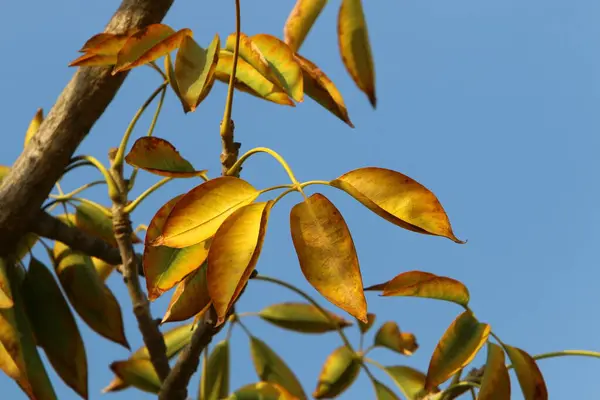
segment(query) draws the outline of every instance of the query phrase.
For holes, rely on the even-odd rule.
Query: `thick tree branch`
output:
[[[22,235],[27,232],[30,223],[45,199],[69,162],[73,153],[112,100],[128,74],[122,73],[112,76],[110,68],[100,67],[80,67],[61,94],[37,132],[17,160],[0,186],[0,256],[8,255]],[[142,27],[162,20],[174,0],[124,0],[107,25],[105,32],[114,33],[122,33],[129,29]]]

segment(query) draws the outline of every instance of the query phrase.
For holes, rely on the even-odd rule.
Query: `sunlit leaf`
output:
[[[430,362],[425,386],[427,389],[432,388],[444,382],[456,372],[471,362],[477,353],[487,340],[490,332],[490,325],[481,323],[475,318],[471,312],[466,311],[456,318],[443,335],[434,351]]]
[[[284,29],[284,39],[293,52],[297,52],[301,46],[310,30],[326,4],[328,0],[297,0],[296,3],[287,20]]]
[[[268,80],[282,89],[283,89],[271,65],[259,48],[250,37],[243,33],[240,33],[239,54],[239,59],[244,61]],[[236,33],[229,35],[226,41],[225,50],[233,54],[234,53],[236,38]]]
[[[208,181],[198,186],[187,193],[179,200],[168,216],[163,228],[163,233],[152,242],[152,246],[162,245],[177,248],[187,247],[204,241],[212,237],[226,218],[238,209],[253,202],[259,196],[259,191],[247,182],[239,178],[227,176],[223,176]]]
[[[229,392],[229,346],[228,341],[224,340],[216,344],[209,357],[206,368],[203,372],[200,382],[199,400],[220,400],[228,396]]]
[[[440,203],[434,194],[422,185],[410,178],[398,172],[386,169],[374,167],[367,167],[354,170],[343,175],[331,182],[332,185],[346,192],[381,217],[403,228],[420,233],[435,235],[446,237],[458,243],[463,243],[453,234],[449,219]]]
[[[359,328],[362,334],[364,334],[368,332],[373,325],[376,319],[376,315],[372,313],[368,313],[367,316],[367,321],[366,323],[362,321],[358,320]]]
[[[322,194],[317,193],[292,208],[290,218],[292,238],[303,274],[311,285],[332,303],[346,311],[360,320],[366,321],[367,306],[363,291],[362,279],[355,247],[349,230],[341,214],[333,204]]]
[[[97,208],[103,206],[95,206],[85,203],[81,203],[76,206],[75,221],[75,226],[93,236],[95,236],[116,247],[117,245],[114,235],[113,227],[111,218],[107,216],[104,212]],[[142,242],[133,232],[132,232],[131,237],[134,244]]]
[[[327,75],[316,65],[307,59],[296,53],[295,57],[302,70],[303,76],[303,83],[305,93],[319,104],[339,118],[351,127],[354,127],[349,118],[347,109],[341,94],[335,85]]]
[[[24,142],[24,146],[27,146],[28,143],[33,136],[38,130],[43,121],[44,117],[42,108],[38,108],[35,115],[34,116],[30,123],[26,132]]]
[[[521,349],[506,345],[505,344],[504,348],[514,368],[525,399],[526,400],[544,400],[548,399],[548,393],[543,376],[536,362],[528,353]]]
[[[505,358],[503,349],[498,345],[488,342],[487,346],[488,348],[487,360],[485,365],[483,377],[480,390],[478,396],[478,400],[503,400],[511,398],[511,393],[510,378],[505,363]]]
[[[286,302],[286,303],[275,304],[261,310],[258,314],[261,318],[279,327],[293,331],[304,333],[323,333],[337,330],[336,325],[340,328],[344,328],[352,325],[352,323],[337,315],[328,311],[329,319],[317,308],[311,304]]]
[[[206,273],[207,265],[205,262],[201,267],[190,274],[177,286],[161,323],[180,321],[190,318],[208,309],[211,304],[211,299],[208,292]]]
[[[117,265],[113,265],[106,262],[100,259],[93,257],[91,257],[94,266],[97,272],[99,277],[102,281],[106,281],[106,280],[115,269],[116,269]]]
[[[297,399],[293,396],[282,387],[276,384],[267,382],[258,382],[258,383],[246,385],[236,391],[227,398],[227,400],[294,400]]]
[[[88,395],[88,381],[86,352],[80,333],[70,309],[50,271],[38,259],[32,258],[23,285],[23,295],[29,319],[36,339],[37,345],[43,348],[51,364],[63,381],[83,398],[86,399]]]
[[[159,378],[150,360],[146,359],[131,359],[123,361],[119,361],[111,363],[110,368],[122,381],[143,391],[156,394],[160,391],[161,383]]]
[[[72,250],[60,242],[56,241],[53,252],[56,272],[62,287],[70,302],[79,316],[83,319],[90,328],[102,336],[123,346],[129,348],[124,332],[121,310],[116,298],[100,278],[89,256]]]
[[[252,357],[255,369],[260,380],[266,382],[275,383],[286,389],[292,395],[299,400],[305,400],[306,396],[302,387],[295,375],[281,358],[263,341],[255,337],[250,337],[250,345]]]
[[[465,285],[458,281],[447,277],[439,276],[430,273],[419,271],[410,271],[398,275],[390,281],[366,288],[365,290],[383,290],[383,296],[407,296],[427,298],[450,301],[465,306],[469,304],[469,292]]]
[[[81,50],[84,54],[69,64],[70,67],[95,66],[109,66],[117,63],[117,55],[127,41],[129,37],[134,31],[124,34],[112,34],[102,33],[94,36],[86,42]]]
[[[118,54],[117,62],[113,71],[113,75],[120,72],[151,62],[178,48],[185,37],[192,36],[192,30],[185,28],[176,32],[171,28],[162,24],[152,24],[141,29],[129,37],[121,49]]]
[[[329,398],[333,398],[338,396],[349,387],[356,379],[360,371],[360,362],[356,354],[350,351],[345,345],[336,349],[333,353],[329,355],[321,371],[316,389],[313,395],[316,399]]]
[[[373,383],[376,395],[376,399],[379,400],[400,400],[398,396],[388,387],[382,383],[377,380],[374,380]]]
[[[17,271],[9,269],[4,260],[0,258],[0,282],[2,287],[6,288],[14,302],[11,308],[0,309],[0,368],[11,378],[15,380],[20,387],[30,398],[40,400],[52,400],[56,399],[55,393],[37,350],[34,335],[29,321],[27,317],[18,281]]]
[[[258,34],[251,37],[253,44],[257,46],[268,62],[274,72],[280,87],[283,87],[288,95],[298,102],[302,102],[304,94],[302,71],[294,56],[294,52],[283,42],[279,39],[271,35],[263,34]]]
[[[385,347],[401,354],[409,356],[413,354],[418,348],[415,336],[411,333],[401,332],[397,324],[390,320],[382,325],[376,334],[374,341],[374,345]]]
[[[385,368],[386,372],[390,375],[400,390],[407,400],[420,400],[425,387],[426,375],[419,371],[407,366],[390,366]],[[439,392],[439,388],[430,389],[431,392]]]
[[[220,48],[220,39],[216,34],[208,49],[204,49],[197,44],[192,37],[188,37],[184,38],[180,48],[177,53],[174,71],[174,76],[176,80],[176,86],[172,86],[181,100],[185,112],[194,111],[200,102],[206,97],[213,86]]]
[[[150,243],[161,234],[165,222],[171,211],[182,197],[182,194],[172,199],[160,208],[151,221],[148,227],[145,239],[145,244],[143,258],[144,276],[145,274],[149,300],[155,300],[163,293],[176,285],[192,272],[198,269],[207,258],[210,241],[203,242],[182,248],[174,248],[163,246],[152,247]]]
[[[269,214],[274,201],[268,201],[246,205],[238,209],[228,216],[216,232],[209,251],[207,273],[208,290],[220,322],[224,321],[229,310],[242,291],[257,263],[265,236]]]
[[[71,67],[80,67],[89,66],[87,67],[96,66],[111,66],[117,64],[117,55],[87,54],[84,54],[71,62],[69,65]]]
[[[361,91],[367,95],[372,106],[376,107],[375,80],[375,73],[372,55],[362,2],[362,0],[343,0],[339,10],[338,21],[338,41],[340,53],[347,70]]]

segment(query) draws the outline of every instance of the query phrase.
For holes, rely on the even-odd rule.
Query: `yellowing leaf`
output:
[[[103,33],[96,35],[86,42],[81,50],[84,54],[69,64],[70,67],[79,66],[107,66],[117,64],[117,55],[127,41],[132,32],[125,34],[111,34]]]
[[[349,230],[341,214],[331,202],[322,194],[316,193],[303,202],[296,205],[291,209],[290,220],[292,238],[303,274],[311,285],[328,300],[360,320],[366,321],[367,307],[363,291],[362,279],[355,247]]]
[[[62,287],[70,302],[79,316],[86,322],[90,328],[102,336],[129,349],[128,343],[125,337],[120,306],[112,293],[100,278],[89,256],[72,250],[60,242],[56,241],[53,252],[56,272]]]
[[[112,73],[115,74],[153,61],[171,52],[179,47],[183,39],[187,36],[192,36],[192,31],[186,28],[175,32],[168,26],[161,24],[152,24],[138,31],[129,37],[119,52],[116,65]]]
[[[449,220],[442,206],[434,194],[422,185],[410,178],[398,172],[386,169],[374,167],[367,167],[354,170],[343,175],[331,182],[332,185],[346,192],[378,215],[392,223],[406,229],[420,233],[435,235],[446,237],[458,243],[464,243],[454,236]]]
[[[294,106],[293,102],[288,96],[284,90],[264,76],[256,69],[242,58],[239,58],[236,69],[235,86],[237,89],[278,104],[283,105]],[[215,74],[215,78],[227,84],[232,73],[233,63],[233,53],[226,50],[221,50]]]
[[[407,366],[391,366],[385,368],[386,372],[390,375],[407,400],[419,400],[423,397],[421,395],[424,391],[426,376],[419,371]],[[435,388],[430,392],[439,392],[439,389]]]
[[[399,400],[398,396],[396,396],[396,395],[392,390],[382,383],[376,380],[373,381],[373,382],[377,400]]]
[[[427,298],[450,301],[464,306],[468,305],[470,296],[467,288],[461,282],[447,277],[439,276],[430,273],[419,271],[409,271],[399,275],[387,282],[366,288],[365,290],[383,290],[383,296],[409,296]]]
[[[261,318],[279,327],[293,331],[304,333],[323,333],[337,330],[336,325],[341,328],[344,328],[352,325],[352,323],[335,314],[328,312],[329,318],[326,317],[321,311],[311,304],[286,302],[269,306],[258,313]]]
[[[504,348],[514,368],[525,399],[526,400],[548,400],[548,393],[544,379],[542,374],[538,367],[536,362],[528,353],[521,349],[506,345],[505,344]]]
[[[415,336],[410,333],[401,332],[397,324],[390,320],[382,325],[376,334],[374,341],[374,345],[385,347],[401,354],[409,356],[413,354],[418,348]]]
[[[23,295],[28,317],[36,339],[37,345],[43,348],[51,364],[63,381],[83,398],[87,399],[88,391],[87,359],[83,341],[71,311],[50,271],[36,259],[32,257],[23,285]]]
[[[288,95],[298,102],[302,102],[304,93],[302,71],[294,56],[294,52],[283,42],[279,39],[273,36],[265,34],[258,34],[251,38],[253,44],[256,45],[261,52],[268,61],[278,80],[279,86],[284,88]]]
[[[316,65],[307,59],[296,53],[295,57],[302,70],[303,76],[303,83],[305,93],[319,104],[339,118],[351,127],[354,127],[348,116],[348,112],[341,94],[335,85],[327,75]]]
[[[258,382],[258,383],[246,385],[234,392],[231,396],[227,397],[227,400],[293,400],[297,399],[294,397],[282,387],[276,384],[267,382]]]
[[[100,279],[104,282],[116,268],[117,266],[116,265],[112,265],[100,259],[91,256],[92,262],[97,272]]]
[[[297,0],[295,5],[286,22],[284,29],[284,39],[293,52],[297,52],[301,46],[313,25],[327,3],[327,0]]]
[[[85,54],[72,61],[69,65],[71,67],[80,67],[89,66],[87,67],[96,66],[111,66],[117,63],[117,55]]]
[[[375,82],[375,73],[372,54],[369,39],[365,18],[361,0],[343,0],[338,15],[338,42],[341,56],[347,70],[361,91],[367,95],[372,106],[376,107]]]
[[[500,346],[492,343],[487,343],[488,351],[487,358],[480,390],[478,396],[478,400],[503,400],[511,398],[511,393],[510,378],[505,363],[505,359],[504,352]]]
[[[176,86],[172,85],[176,93],[180,98],[185,112],[194,111],[200,102],[207,96],[213,85],[220,51],[220,39],[216,34],[208,49],[204,49],[197,44],[192,37],[188,37],[184,38],[180,48],[177,53],[174,72],[174,76],[176,80]]]
[[[470,311],[466,311],[453,321],[440,340],[431,358],[425,386],[428,390],[444,382],[459,370],[471,362],[477,353],[487,340],[490,332],[490,328],[489,324],[479,323]]]
[[[24,146],[27,146],[28,143],[33,136],[38,130],[43,121],[44,118],[43,113],[43,109],[39,107],[34,116],[27,129],[24,141]]]
[[[155,137],[142,137],[135,141],[129,154],[125,157],[125,161],[129,164],[160,176],[171,177],[186,178],[199,176],[206,177],[206,170],[196,171],[190,162],[182,157],[173,145],[167,141],[163,139]]]
[[[113,362],[110,366],[111,370],[125,383],[146,392],[159,394],[158,393],[161,387],[161,382],[150,360],[146,359],[129,359],[129,360]]]
[[[320,374],[316,390],[313,395],[316,399],[331,398],[337,397],[353,383],[357,377],[360,371],[360,362],[358,357],[345,346],[336,349],[327,359]]]
[[[376,315],[372,313],[368,313],[367,316],[367,321],[366,323],[362,321],[358,320],[359,328],[361,332],[363,335],[368,332],[374,323],[376,319]]]
[[[243,60],[260,73],[264,77],[274,84],[283,89],[279,84],[279,81],[269,62],[259,48],[253,41],[254,40],[243,33],[240,33],[239,56],[239,60]],[[236,37],[236,33],[229,35],[226,41],[225,50],[233,54],[235,47]]]
[[[113,227],[111,218],[97,207],[104,207],[99,205],[95,206],[85,203],[81,203],[76,206],[75,221],[75,226],[91,235],[95,236],[116,247],[117,245],[114,235]],[[140,243],[140,239],[133,232],[131,236],[133,243]],[[107,208],[105,212],[109,212]]]
[[[229,346],[228,342],[224,340],[216,344],[209,357],[206,368],[203,372],[200,382],[199,400],[220,400],[228,396],[229,390]]]
[[[161,245],[178,248],[187,247],[204,241],[212,237],[226,218],[238,209],[253,202],[259,196],[259,191],[242,179],[228,176],[211,179],[191,190],[180,199],[172,210],[164,224],[162,234],[151,243],[152,247]]]
[[[306,396],[302,387],[295,375],[278,355],[263,341],[255,337],[250,337],[250,345],[253,362],[258,376],[261,381],[278,384],[285,389],[298,400],[305,400]]]
[[[208,291],[206,275],[207,264],[205,262],[201,267],[190,274],[178,285],[171,299],[171,301],[161,323],[180,321],[185,320],[207,310],[212,303]]]
[[[0,258],[0,309],[5,309],[13,307],[14,303],[11,292],[10,285],[5,269],[6,267],[3,260]]]
[[[208,290],[220,322],[224,321],[229,310],[243,289],[256,265],[263,243],[269,215],[273,201],[269,201],[246,205],[233,212],[222,224],[216,232],[209,251],[207,273]]]

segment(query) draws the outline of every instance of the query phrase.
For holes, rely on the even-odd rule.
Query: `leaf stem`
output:
[[[331,186],[331,184],[329,181],[319,180],[313,180],[311,181],[307,181],[300,184],[300,186],[303,188],[312,185],[322,185]]]
[[[156,71],[161,75],[164,80],[168,80],[168,79],[165,73],[158,67],[154,61],[153,61],[148,64],[147,65]]]
[[[260,190],[259,194],[262,194],[267,193],[271,191],[283,189],[288,189],[293,188],[293,185],[287,184],[283,184],[285,185],[278,185],[270,187]]]
[[[174,178],[170,177],[166,177],[161,180],[157,182],[141,194],[133,201],[126,206],[124,210],[128,214],[134,211],[139,204],[148,196],[168,182]]]
[[[64,194],[64,192],[59,195],[50,195],[49,197],[56,200],[64,200],[71,199],[71,198],[87,189],[101,184],[106,184],[106,181],[102,180],[98,180],[86,184],[66,194]]]
[[[98,160],[95,157],[87,155],[81,155],[73,158],[71,162],[74,163],[78,161],[83,160],[88,162],[94,166],[103,176],[107,184],[109,197],[113,200],[119,196],[119,191],[117,186],[113,178],[104,165]]]

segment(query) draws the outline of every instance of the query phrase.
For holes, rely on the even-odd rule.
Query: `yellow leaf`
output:
[[[43,113],[43,109],[39,107],[30,123],[26,132],[24,142],[24,146],[27,146],[28,143],[33,136],[38,130],[43,121],[44,118]]]
[[[113,362],[110,366],[111,370],[125,383],[146,392],[159,394],[161,386],[161,382],[150,360],[146,359],[129,359],[129,360]]]
[[[279,81],[272,67],[257,45],[252,41],[254,40],[243,33],[240,33],[239,56],[238,60],[243,60],[269,81],[283,89],[283,87],[279,86]],[[226,41],[225,48],[228,52],[233,54],[235,48],[236,34],[234,33],[229,35]]]
[[[372,106],[376,107],[375,82],[375,73],[372,54],[369,39],[365,18],[361,0],[342,0],[338,18],[338,42],[341,56],[347,70],[361,91],[367,95]]]
[[[297,398],[293,396],[282,387],[276,384],[268,382],[258,382],[258,383],[246,385],[236,391],[227,398],[227,400],[297,400]]]
[[[401,354],[409,356],[413,354],[419,347],[413,334],[409,333],[401,332],[397,324],[392,321],[390,321],[383,324],[377,332],[373,343],[377,346],[382,346],[397,352]]]
[[[354,127],[348,116],[348,112],[341,94],[329,77],[316,65],[307,59],[296,53],[295,57],[302,70],[303,76],[303,83],[305,93],[319,104],[331,112],[351,127]]]
[[[377,380],[375,380],[372,382],[374,385],[377,400],[399,400],[398,396],[389,388],[385,385]]]
[[[205,262],[201,267],[190,274],[177,286],[161,323],[180,321],[185,320],[206,311],[212,303],[208,291],[206,275],[207,264]]]
[[[56,272],[62,287],[70,302],[79,316],[83,319],[90,328],[105,338],[120,344],[129,349],[128,343],[125,337],[121,311],[119,304],[112,293],[100,278],[89,256],[72,250],[57,240],[54,247],[53,254]]]
[[[303,202],[296,205],[291,209],[290,220],[292,238],[303,274],[311,285],[328,300],[337,306],[343,309],[358,319],[366,322],[367,306],[363,291],[362,279],[355,247],[349,230],[341,214],[331,202],[323,194],[316,193]]]
[[[423,373],[408,366],[392,366],[385,368],[386,372],[390,375],[407,400],[420,400],[424,397],[421,396],[424,392],[426,377]],[[439,388],[430,389],[430,392],[439,392]]]
[[[331,184],[349,194],[379,216],[398,226],[415,232],[446,237],[458,243],[463,243],[453,234],[449,219],[440,203],[434,194],[422,185],[410,178],[398,172],[386,169],[374,167],[366,167],[349,172],[332,181]]]
[[[544,379],[542,374],[538,367],[536,362],[528,353],[521,349],[511,346],[505,345],[504,348],[513,365],[524,396],[525,400],[548,400],[548,393]]]
[[[478,400],[505,400],[511,398],[511,393],[510,378],[505,363],[505,359],[504,352],[500,346],[492,343],[487,343],[488,351],[487,358],[480,390],[478,396]]]
[[[86,42],[81,50],[84,54],[69,64],[70,67],[79,66],[107,66],[117,64],[117,55],[127,41],[130,35],[136,31],[132,31],[125,34],[110,34],[102,33],[94,36]]]
[[[293,52],[297,52],[301,46],[313,25],[327,3],[327,0],[297,0],[295,5],[286,22],[284,29],[284,39]]]
[[[432,388],[444,382],[460,369],[470,363],[480,349],[487,341],[490,331],[490,327],[488,324],[480,323],[475,318],[470,311],[466,311],[456,318],[443,335],[433,353],[429,366],[425,387],[428,389]]]
[[[305,400],[306,396],[302,387],[295,375],[278,355],[263,341],[255,337],[250,337],[250,345],[253,362],[258,376],[261,381],[277,384],[285,389],[298,400]]]
[[[313,395],[316,399],[333,398],[338,396],[349,387],[356,379],[360,371],[360,362],[358,356],[349,350],[345,345],[336,349],[333,353],[329,355],[321,371],[316,389]]]
[[[259,191],[247,182],[239,178],[225,176],[210,180],[196,187],[183,196],[177,203],[165,221],[162,234],[151,243],[152,247],[161,245],[178,248],[187,247],[204,241],[212,237],[226,218],[238,209],[253,202],[259,196]]]
[[[270,67],[274,70],[279,86],[283,88],[289,96],[298,102],[302,102],[304,93],[302,71],[294,56],[294,52],[283,42],[279,39],[273,36],[265,34],[258,34],[251,38],[252,42],[260,51],[269,63]]]
[[[78,67],[89,66],[87,67],[96,66],[111,66],[117,64],[117,55],[85,54],[72,61],[69,65],[71,67]]]
[[[200,382],[199,400],[220,400],[228,396],[229,390],[229,346],[228,341],[224,340],[216,344],[209,357],[206,368],[203,372]]]
[[[246,205],[238,209],[228,216],[216,232],[209,251],[207,273],[208,290],[219,319],[219,324],[224,321],[230,309],[246,284],[257,263],[263,243],[270,211],[273,205],[273,201],[269,201]]]
[[[100,279],[104,282],[116,268],[118,266],[116,265],[112,265],[100,259],[91,256],[92,262],[97,272]]]
[[[311,304],[287,302],[273,305],[261,310],[258,314],[261,318],[279,327],[290,330],[302,333],[323,333],[337,330],[336,325],[340,328],[344,328],[353,325],[350,322],[335,314],[328,312],[329,318],[326,317],[321,311]],[[335,324],[331,322],[335,320]]]
[[[367,321],[366,323],[362,321],[358,320],[359,328],[361,332],[363,335],[368,332],[374,323],[376,319],[376,315],[372,313],[368,313],[367,316]]]

